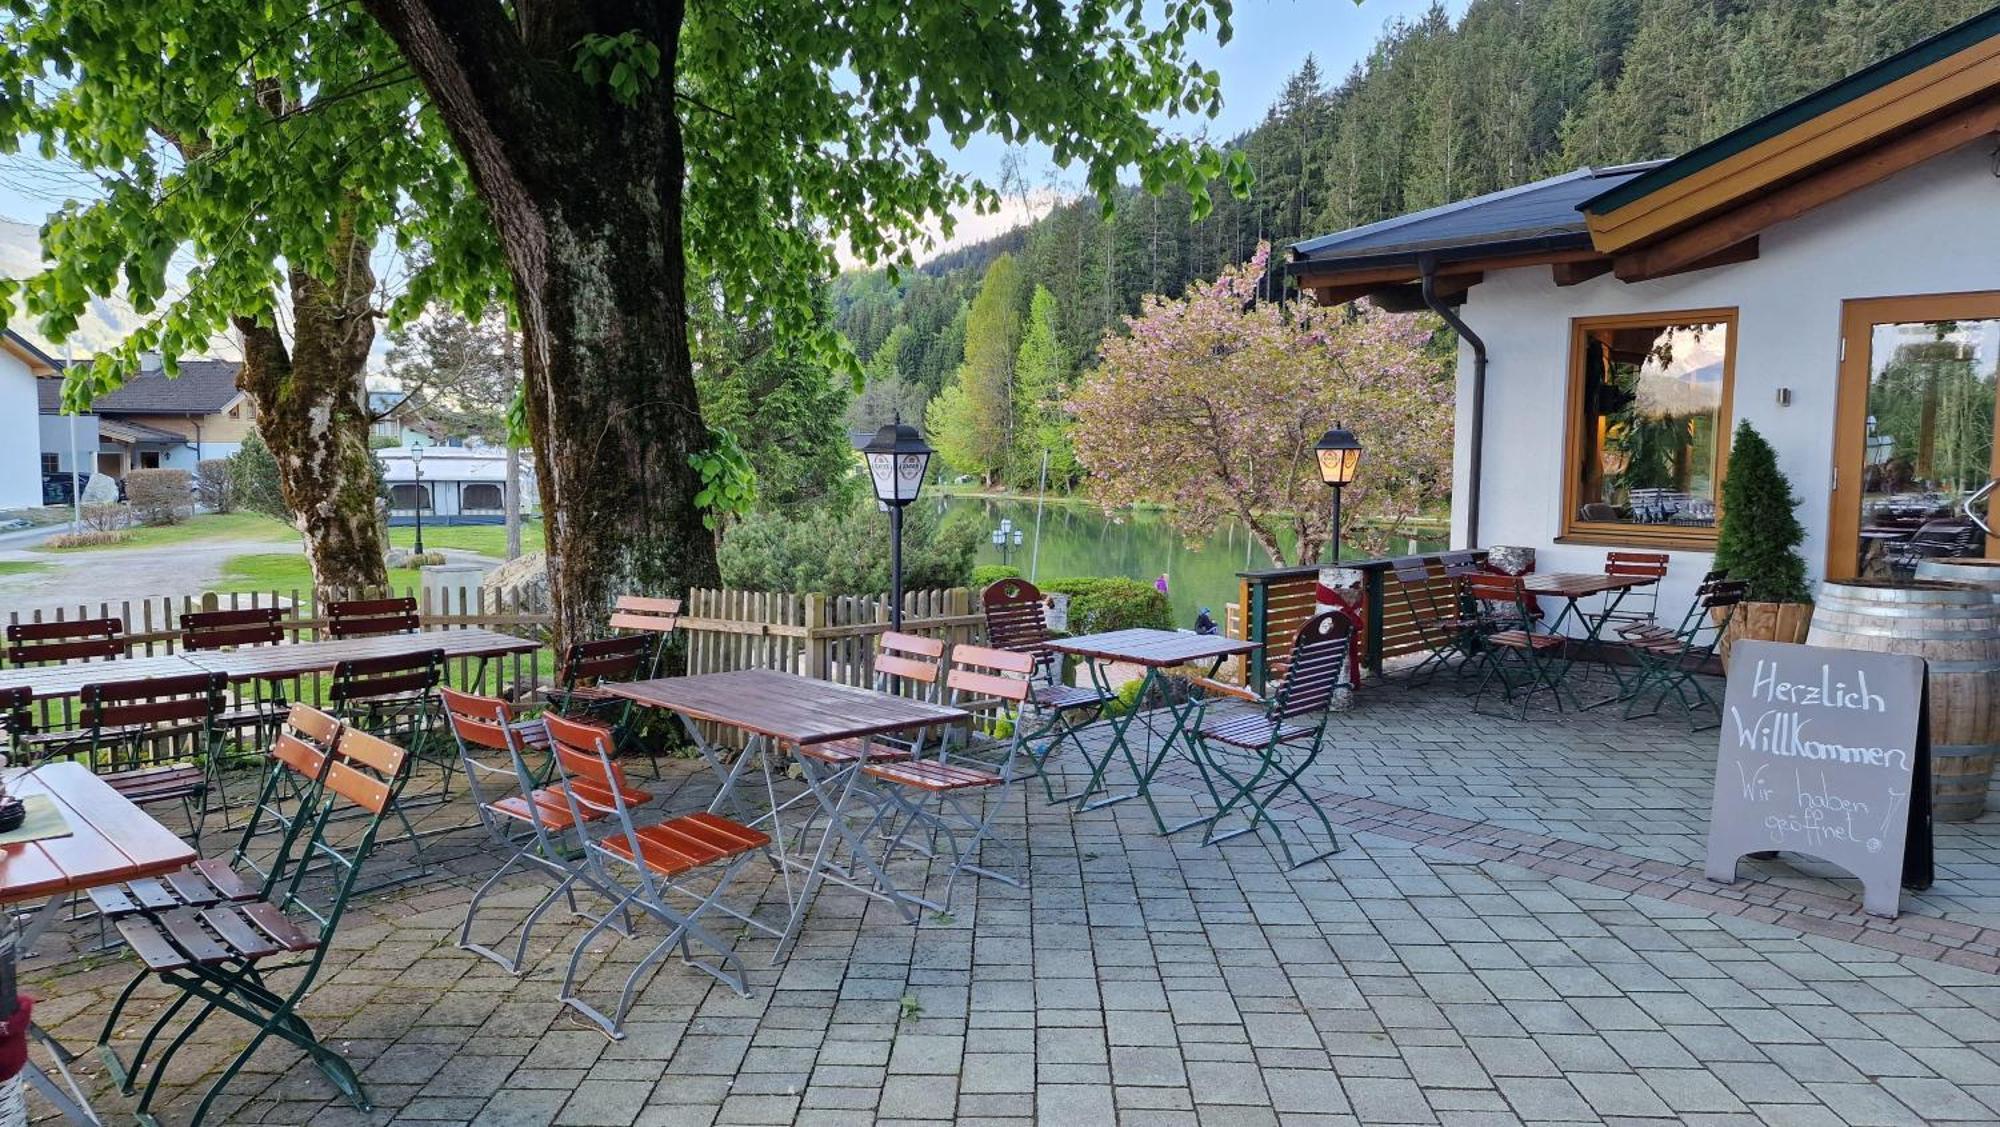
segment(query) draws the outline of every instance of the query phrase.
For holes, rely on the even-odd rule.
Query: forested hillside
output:
[[[1673,155],[1985,9],[1991,0],[1475,0],[1456,22],[1440,6],[1420,20],[1391,26],[1362,63],[1343,76],[1328,75],[1307,56],[1258,127],[1233,142],[1248,154],[1258,180],[1249,199],[1236,199],[1218,182],[1213,213],[1194,222],[1186,193],[1122,192],[1110,219],[1094,197],[1057,207],[1030,227],[955,253],[894,285],[878,273],[845,276],[833,286],[835,317],[868,366],[869,386],[850,412],[854,426],[877,426],[895,411],[917,419],[932,398],[956,383],[962,398],[948,414],[961,426],[992,429],[996,412],[1017,401],[1018,348],[1032,336],[1036,381],[1054,361],[1065,385],[1094,360],[1099,340],[1150,293],[1173,295],[1252,255],[1261,237],[1275,246],[1578,167]],[[1040,463],[988,435],[940,435],[953,450],[999,461],[959,467],[1000,479],[1029,481]],[[1005,300],[974,304],[982,280],[1004,253]]]

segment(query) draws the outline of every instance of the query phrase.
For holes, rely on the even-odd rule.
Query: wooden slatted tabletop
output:
[[[1050,649],[1083,657],[1151,667],[1165,667],[1212,660],[1253,652],[1262,645],[1258,642],[1215,635],[1204,635],[1146,628],[1133,628],[1054,640],[1047,643]]]
[[[200,669],[223,673],[235,681],[292,677],[332,671],[340,661],[422,653],[434,649],[442,650],[447,658],[487,658],[516,653],[529,653],[541,648],[537,642],[489,630],[475,628],[286,643],[224,651],[202,651],[181,656]]]
[[[714,722],[794,746],[876,735],[968,719],[971,714],[964,710],[770,670],[750,669],[727,672],[601,685],[603,691],[648,707],[663,708],[696,720]]]
[[[28,666],[0,669],[0,690],[26,686],[38,700],[80,695],[83,687],[88,684],[190,675],[205,671],[182,654],[169,654],[41,666]]]
[[[1597,573],[1547,573],[1523,575],[1523,589],[1532,594],[1573,599],[1615,591],[1621,591],[1651,585],[1657,582],[1657,578],[1642,576],[1620,576]]]
[[[163,874],[194,862],[197,851],[79,763],[53,761],[28,774],[18,769],[5,772],[15,793],[25,796],[39,794],[52,798],[74,832],[68,836],[0,847],[0,904],[35,899]]]

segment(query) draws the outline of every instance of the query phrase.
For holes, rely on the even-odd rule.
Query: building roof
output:
[[[1601,215],[1633,202],[1841,108],[2000,35],[2000,5],[1770,113],[1643,172],[1603,188],[1578,206],[1581,211]]]
[[[126,420],[99,417],[98,432],[100,439],[132,445],[193,445],[185,435]]]
[[[505,480],[506,454],[504,446],[474,448],[439,446],[423,447],[422,480],[426,482],[501,482]],[[416,480],[414,464],[407,447],[388,447],[375,452],[382,465],[384,480],[393,483],[408,483]],[[520,454],[521,478],[525,486],[534,481],[533,460],[524,449]]]
[[[0,331],[0,349],[14,353],[30,365],[31,372],[37,375],[60,370],[60,364],[23,336],[11,330]]]
[[[1588,168],[1305,241],[1292,246],[1292,273],[1414,265],[1419,255],[1429,253],[1441,260],[1590,248],[1590,235],[1577,205],[1613,186],[1633,179],[1663,162],[1645,162],[1603,169]]]
[[[180,360],[178,376],[170,379],[161,371],[144,372],[130,379],[117,389],[98,398],[92,405],[92,412],[98,414],[141,414],[197,416],[222,412],[241,395],[236,382],[241,363],[227,359]],[[44,410],[49,409],[45,398]]]

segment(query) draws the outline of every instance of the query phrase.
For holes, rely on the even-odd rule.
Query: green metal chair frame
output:
[[[1702,584],[1677,630],[1663,636],[1627,636],[1626,648],[1638,661],[1641,671],[1627,692],[1626,719],[1659,715],[1671,693],[1687,718],[1692,732],[1720,726],[1721,705],[1699,681],[1740,605],[1748,595],[1746,582],[1712,578]],[[1696,718],[1702,709],[1715,712],[1715,724],[1700,724]],[[1636,711],[1647,694],[1655,695],[1653,708],[1645,712]]]
[[[1398,562],[1390,571],[1400,587],[1403,602],[1427,651],[1424,659],[1405,673],[1404,686],[1409,690],[1426,683],[1438,673],[1451,670],[1461,677],[1478,664],[1481,635],[1495,628],[1490,620],[1469,607],[1463,580],[1475,567],[1446,562],[1440,574],[1434,574],[1425,559]],[[1441,581],[1447,590],[1439,591]]]
[[[1566,696],[1571,710],[1580,707],[1566,681],[1573,664],[1568,637],[1543,625],[1532,608],[1522,577],[1482,574],[1468,577],[1468,589],[1474,598],[1490,605],[1513,602],[1520,625],[1487,633],[1482,640],[1484,671],[1473,699],[1473,712],[1478,713],[1487,688],[1497,680],[1505,701],[1513,701],[1517,690],[1521,691],[1518,719],[1524,719],[1537,693],[1547,690],[1557,712],[1563,712]]]
[[[228,681],[223,674],[199,673],[178,676],[86,684],[80,691],[79,727],[73,731],[34,736],[42,756],[81,755],[89,769],[140,807],[179,801],[187,817],[198,851],[209,811],[221,810],[228,829],[226,796],[221,773],[221,729],[218,721],[227,706]]]
[[[1338,853],[1343,847],[1318,799],[1299,781],[1319,758],[1335,692],[1340,687],[1353,639],[1352,619],[1337,609],[1314,615],[1299,629],[1284,679],[1267,698],[1249,689],[1205,679],[1197,683],[1209,693],[1198,700],[1188,743],[1193,761],[1217,809],[1211,815],[1174,827],[1173,832],[1204,825],[1203,845],[1218,844],[1269,825],[1285,856],[1288,868],[1295,869]],[[1289,792],[1316,817],[1328,839],[1329,847],[1299,859],[1281,821],[1272,815],[1273,806]],[[1257,709],[1208,718],[1208,707],[1227,696],[1258,705]],[[1246,824],[1217,832],[1231,815],[1247,805]]]
[[[99,1037],[99,1048],[123,1090],[130,1094],[154,1044],[190,1001],[200,1001],[199,1009],[161,1050],[139,1099],[137,1113],[142,1124],[158,1124],[150,1109],[174,1056],[218,1009],[244,1021],[256,1032],[209,1088],[190,1119],[191,1127],[204,1123],[219,1096],[266,1040],[275,1037],[302,1049],[357,1110],[373,1110],[354,1066],[323,1040],[297,1011],[318,977],[383,820],[409,776],[409,753],[373,736],[347,729],[340,734],[339,754],[290,762],[309,798],[283,848],[285,856],[268,879],[265,898],[247,904],[129,915],[117,922],[121,935],[146,964],[118,997]],[[356,808],[367,817],[353,863],[339,880],[328,910],[316,911],[301,892],[310,857],[338,809]],[[125,1006],[141,984],[153,978],[180,992],[151,1024],[129,1066],[118,1058],[109,1041]],[[289,989],[272,982],[274,974],[298,971]],[[292,918],[298,910],[319,926],[311,932]]]

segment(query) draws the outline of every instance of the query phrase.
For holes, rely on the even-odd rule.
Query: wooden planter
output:
[[[1804,642],[1811,622],[1813,604],[1801,602],[1744,602],[1737,607],[1717,650],[1726,670],[1733,644],[1740,639],[1775,641],[1797,644]]]

